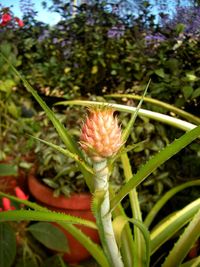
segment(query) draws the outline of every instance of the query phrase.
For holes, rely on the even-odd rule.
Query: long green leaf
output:
[[[129,218],[126,216],[121,215],[121,216],[116,217],[113,222],[113,228],[115,233],[116,239],[120,245],[121,243],[122,231],[127,223],[130,222],[137,226],[142,234],[144,238],[145,242],[144,251],[146,250],[146,253],[143,253],[143,261],[144,261],[146,262],[142,265],[147,267],[149,266],[150,256],[150,235],[148,230],[144,224],[140,221],[133,218]],[[144,259],[144,254],[146,254],[146,255],[145,261]],[[133,266],[141,266],[137,263],[138,264]],[[136,256],[136,254],[133,255]]]
[[[80,230],[76,227],[70,224],[66,224],[60,223],[60,225],[76,238],[91,254],[93,257],[101,267],[111,267],[109,264],[107,259],[101,248],[96,244]]]
[[[131,132],[139,111],[143,102],[143,100],[146,94],[151,81],[152,80],[150,80],[147,85],[143,94],[142,98],[141,98],[139,103],[135,111],[132,115],[125,129],[123,130],[122,137],[123,142],[127,142],[126,141],[128,138]]]
[[[153,254],[162,244],[168,240],[179,230],[190,221],[199,210],[200,208],[200,198],[199,198],[188,205],[179,211],[172,215],[162,223],[161,223],[151,231],[151,254]]]
[[[180,116],[186,119],[187,120],[192,122],[198,125],[200,124],[200,118],[199,118],[192,114],[185,111],[174,106],[159,100],[149,97],[144,97],[139,95],[125,94],[111,94],[109,95],[105,95],[106,98],[127,98],[139,100],[144,99],[144,102],[147,102],[160,107],[165,108],[165,109],[175,113]]]
[[[132,233],[132,228],[131,230],[130,224],[126,224],[123,230],[122,236],[121,239],[121,250],[123,262],[125,267],[128,267],[133,266],[134,258],[134,246],[135,246]],[[113,218],[115,218],[119,216],[126,216],[124,209],[121,204],[120,202],[112,213]],[[110,187],[109,189],[110,197],[113,197],[114,195],[114,190]]]
[[[64,222],[72,224],[80,224],[95,229],[97,229],[96,225],[94,222],[77,217],[61,213],[54,212],[47,210],[49,211],[23,210],[14,210],[10,211],[0,212],[0,220],[1,222],[10,221],[23,221],[21,220],[28,221],[38,221],[57,222]]]
[[[159,199],[150,211],[145,219],[145,221],[144,222],[147,227],[149,227],[156,216],[160,210],[166,203],[166,202],[176,194],[181,191],[189,187],[196,186],[200,186],[200,180],[192,180],[194,181],[190,181],[183,184],[175,187],[168,191],[164,196]]]
[[[80,163],[78,164],[84,168],[84,169],[92,174],[94,174],[93,169],[84,162],[77,154],[73,153],[66,149],[63,149],[63,148],[52,143],[46,141],[42,139],[32,136],[35,139],[51,147],[64,155],[73,159],[78,163]]]
[[[162,266],[165,267],[173,267],[180,266],[180,265],[190,250],[192,246],[199,237],[200,235],[200,209],[196,214],[192,220],[186,228],[184,232],[180,237],[174,247],[170,252],[170,253],[166,259]]]
[[[172,126],[183,130],[186,131],[190,130],[196,127],[196,125],[167,115],[156,112],[151,111],[144,109],[140,109],[138,112],[138,114],[143,116]],[[115,109],[119,111],[131,113],[135,113],[136,109],[135,107],[126,106],[126,105],[117,104],[101,102],[91,101],[77,100],[74,100],[70,101],[63,101],[56,104],[59,105],[75,105],[90,106],[94,105],[95,106],[105,106],[105,104],[109,104],[111,106]]]
[[[94,257],[101,267],[109,267],[109,265],[105,256],[101,248],[96,244],[80,230],[76,227],[69,223],[67,223],[63,221],[56,222],[69,232],[91,253],[92,257]],[[9,198],[14,201],[21,203],[35,210],[34,212],[37,211],[49,212],[50,211],[46,208],[39,205],[35,203],[33,203],[27,200],[22,200],[13,196],[0,192],[0,196]],[[55,214],[57,213],[52,213]],[[1,212],[0,214],[1,216]]]
[[[134,240],[135,244],[134,249],[134,266],[138,266],[139,267],[144,265],[144,256],[143,258],[145,246],[144,244],[144,240],[141,232],[137,225],[134,224]],[[129,199],[133,216],[134,219],[139,221],[141,222],[142,221],[142,217],[137,193],[136,188],[133,188],[129,193]],[[127,153],[125,153],[121,155],[121,160],[123,168],[126,183],[127,182],[131,179],[132,175],[133,176],[129,159]]]
[[[162,164],[181,150],[189,144],[199,136],[200,136],[200,125],[192,130],[186,133],[178,139],[176,140],[161,151],[150,159],[145,165],[141,167],[138,171],[121,189],[118,193],[116,197],[114,197],[111,201],[111,209],[113,209],[130,191],[131,190],[138,185]]]
[[[7,58],[1,53],[0,52],[1,57],[9,64],[13,71],[22,81],[25,87],[33,96],[43,109],[44,110],[46,114],[52,122],[62,140],[66,146],[70,151],[80,155],[81,157],[80,151],[77,146],[70,134],[69,134],[65,128],[59,121],[56,117],[54,113],[46,104],[38,94],[36,90],[33,89],[33,88],[28,82],[17,70]]]
[[[77,154],[80,158],[84,159],[81,149],[79,149],[77,144],[62,123],[57,119],[55,114],[54,113],[46,104],[38,94],[28,82],[17,70],[2,53],[0,53],[1,57],[9,64],[15,74],[21,79],[23,83],[26,88],[33,96],[43,109],[48,117],[50,119],[58,133],[61,139],[64,143],[65,144],[67,149],[71,152]],[[83,174],[87,184],[91,192],[93,192],[94,187],[93,183],[93,180],[91,174],[86,171],[81,165],[80,169]]]
[[[95,216],[97,225],[98,227],[100,237],[102,246],[105,254],[109,263],[110,267],[112,264],[112,259],[110,255],[110,251],[108,245],[106,241],[104,228],[103,225],[101,213],[101,209],[102,203],[104,199],[105,191],[101,190],[103,191],[98,190],[100,191],[95,191],[94,194],[92,204],[92,210]]]

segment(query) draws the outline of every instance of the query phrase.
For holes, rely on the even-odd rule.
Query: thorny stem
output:
[[[95,190],[102,190],[105,192],[104,199],[101,206],[101,215],[104,233],[105,235],[105,240],[107,244],[107,248],[108,248],[113,265],[112,267],[122,267],[124,266],[121,258],[121,255],[116,242],[112,225],[112,221],[110,209],[110,203],[108,185],[108,173],[107,160],[104,160],[100,162],[95,162],[93,166],[95,173]]]

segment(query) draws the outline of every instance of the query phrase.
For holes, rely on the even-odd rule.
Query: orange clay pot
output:
[[[28,178],[28,186],[31,194],[36,199],[38,203],[52,210],[65,213],[71,215],[80,217],[88,220],[95,221],[95,219],[90,209],[92,196],[88,193],[77,194],[73,194],[70,198],[62,195],[58,197],[53,197],[53,190],[48,187],[40,182],[31,172]],[[63,257],[66,262],[71,263],[77,263],[84,260],[90,258],[90,254],[72,235],[62,228],[56,224],[54,224],[58,227],[63,231],[67,238],[69,246],[70,251],[69,253],[65,253]],[[91,238],[94,242],[99,243],[99,236],[97,231],[93,229],[84,226],[78,225],[76,227],[83,231],[87,236]]]
[[[15,189],[18,185],[23,191],[26,191],[26,173],[22,168],[18,168],[18,171],[17,175],[0,176],[0,191],[13,195],[15,195]],[[12,165],[13,163],[14,165],[14,161],[12,157],[8,157],[4,160],[1,160],[0,163],[4,163]]]

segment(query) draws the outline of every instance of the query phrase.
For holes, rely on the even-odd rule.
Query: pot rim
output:
[[[28,177],[28,184],[29,190],[33,197],[34,197],[42,203],[46,205],[51,206],[56,208],[60,208],[72,210],[90,210],[91,206],[92,196],[92,194],[88,193],[74,193],[69,197],[62,195],[55,197],[53,195],[53,190],[44,184],[41,183],[33,173],[31,171]]]

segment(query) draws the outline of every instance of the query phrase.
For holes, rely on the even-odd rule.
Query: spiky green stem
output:
[[[107,160],[104,160],[100,162],[95,162],[93,166],[95,173],[95,179],[94,183],[95,185],[95,190],[105,191],[104,198],[104,199],[101,205],[101,215],[104,234],[105,241],[107,245],[108,252],[112,261],[112,267],[122,267],[124,266],[121,258],[121,255],[116,242],[112,225],[112,219],[110,209],[110,203],[108,185],[108,173]]]

